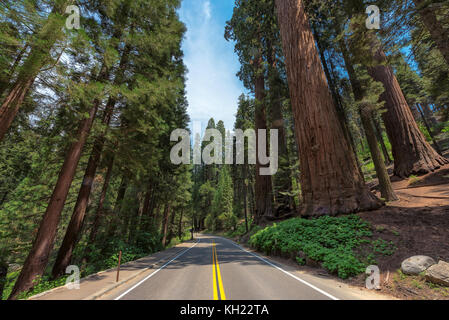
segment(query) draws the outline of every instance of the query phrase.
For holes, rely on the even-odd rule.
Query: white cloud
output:
[[[239,69],[239,62],[233,51],[233,44],[227,42],[224,38],[224,32],[225,20],[231,17],[219,17],[214,11],[209,0],[184,0],[180,13],[180,18],[186,25],[188,30],[183,45],[185,56],[184,61],[188,68],[187,83],[187,97],[189,104],[189,113],[192,121],[199,120],[205,123],[212,117],[217,121],[222,119],[228,129],[232,129],[234,124],[238,98],[243,91],[243,87],[235,75]]]
[[[209,20],[211,17],[211,5],[210,1],[205,1],[203,5],[203,7],[204,15],[205,15],[207,20]]]

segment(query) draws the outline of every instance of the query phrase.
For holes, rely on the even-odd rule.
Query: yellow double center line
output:
[[[218,293],[218,291],[219,290],[221,300],[226,300],[225,292],[224,291],[222,281],[219,264],[217,256],[216,247],[215,242],[213,242],[213,292],[214,300],[219,300]],[[217,284],[218,282],[218,289],[217,291]]]

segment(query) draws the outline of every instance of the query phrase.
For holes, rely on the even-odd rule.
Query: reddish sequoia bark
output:
[[[53,246],[62,211],[79,162],[84,145],[88,137],[90,131],[100,102],[96,100],[89,112],[89,117],[81,121],[77,135],[77,139],[71,146],[67,153],[55,187],[47,208],[39,228],[35,241],[12,291],[8,299],[16,299],[19,293],[30,289],[34,286],[33,282],[37,277],[42,275],[48,262],[49,256]]]
[[[272,206],[272,185],[271,176],[267,175],[260,175],[260,168],[264,166],[259,163],[259,157],[257,156],[256,168],[255,191],[255,216],[257,220],[274,216]],[[264,74],[258,69],[261,65],[256,57],[255,70],[256,70],[255,81],[255,97],[256,99],[255,116],[256,144],[256,154],[259,154],[259,140],[258,129],[267,129],[265,109],[264,101],[265,97],[265,87]],[[267,146],[268,148],[268,141]]]
[[[345,137],[327,83],[307,17],[301,0],[276,0],[277,11],[286,63],[289,86],[299,150],[301,173],[301,184],[304,204],[301,213],[306,216],[334,215],[366,210],[376,209],[382,206],[382,202],[373,195],[365,185],[357,167],[355,158],[350,146]]]
[[[422,22],[428,30],[433,40],[446,61],[449,66],[449,35],[444,29],[441,24],[437,19],[434,9],[429,8],[430,1],[422,0],[414,0],[415,6],[416,6],[421,17]]]
[[[364,177],[363,174],[362,166],[358,158],[356,145],[355,144],[354,139],[349,128],[347,117],[344,107],[342,103],[340,94],[337,91],[337,87],[334,80],[335,76],[334,67],[332,63],[330,65],[332,72],[329,69],[327,60],[325,54],[325,50],[320,40],[317,41],[318,53],[319,53],[323,68],[334,103],[336,107],[337,112],[344,134],[350,145],[354,153],[354,156],[356,160],[359,171],[362,177]],[[317,32],[312,30],[312,31],[316,36]]]
[[[394,171],[395,175],[405,178],[413,174],[424,174],[435,171],[443,165],[449,163],[447,159],[441,156],[431,147],[418,127],[397,80],[391,67],[386,64],[387,59],[385,54],[382,49],[377,47],[377,49],[373,49],[373,58],[378,65],[369,68],[369,73],[374,80],[382,83],[385,89],[384,93],[381,96],[381,100],[385,101],[386,112],[382,115],[389,139],[391,143],[395,167]]]
[[[33,79],[21,80],[16,83],[13,88],[5,99],[0,109],[0,141],[2,141],[7,132],[16,116],[20,108],[29,89],[34,81],[34,77]]]
[[[99,164],[102,150],[103,149],[104,141],[103,137],[99,137],[95,142],[93,148],[90,158],[89,158],[85,173],[74,210],[64,238],[56,259],[52,272],[53,279],[65,273],[65,269],[70,263],[73,250],[77,242],[79,234],[83,224],[86,211],[97,168]]]

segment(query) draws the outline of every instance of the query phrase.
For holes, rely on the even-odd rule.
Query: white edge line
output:
[[[341,300],[315,286],[304,280],[296,276],[285,270],[265,259],[260,256],[249,251],[243,248],[239,245],[228,239],[224,238],[221,238],[228,241],[235,246],[239,248],[243,251],[257,258],[271,266],[286,274],[295,279],[317,291],[333,300]]]
[[[135,285],[113,300],[119,300],[133,290],[149,279],[163,269],[172,262],[186,253],[197,245],[200,241],[199,239],[193,246],[185,250],[175,257],[166,263],[158,269],[145,278]]]

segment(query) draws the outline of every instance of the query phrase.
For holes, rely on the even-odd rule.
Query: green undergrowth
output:
[[[67,275],[63,277],[53,280],[46,276],[38,278],[35,281],[36,284],[32,290],[19,294],[18,299],[26,299],[33,296],[52,289],[62,286],[66,284]],[[21,271],[16,271],[8,274],[6,281],[6,283],[3,294],[3,300],[6,300],[11,292],[16,281]]]
[[[307,258],[319,263],[322,267],[344,279],[364,272],[368,265],[376,264],[376,257],[383,255],[392,255],[396,249],[394,243],[379,239],[373,239],[372,229],[369,223],[354,215],[340,217],[331,217],[327,216],[314,219],[293,218],[267,227],[251,236],[249,243],[252,247],[268,255],[273,254],[294,258],[300,264],[305,264]]]
[[[224,235],[227,237],[232,238],[239,237],[243,236],[247,234],[245,220],[243,220],[238,223],[236,228],[225,233]],[[251,235],[261,230],[260,226],[256,225],[252,219],[248,219],[248,233]]]

